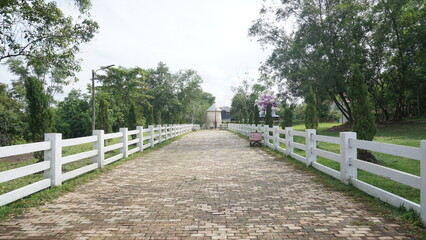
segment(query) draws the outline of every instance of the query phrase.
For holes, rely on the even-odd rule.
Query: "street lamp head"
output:
[[[105,66],[101,66],[100,69],[104,70],[105,69],[115,66],[114,64],[110,64],[112,65]]]
[[[102,66],[97,70],[92,70],[92,130],[95,130],[95,116],[96,118],[95,111],[95,84],[96,72],[100,70],[104,70],[106,69],[114,66],[114,64],[106,66]]]

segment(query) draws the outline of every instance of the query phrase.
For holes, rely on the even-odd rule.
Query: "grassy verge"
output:
[[[426,139],[426,120],[416,120],[393,124],[379,125],[377,134],[373,141],[416,147],[420,146],[420,140]],[[418,203],[420,202],[420,190],[399,183],[358,169],[358,179],[385,190],[405,198],[411,201]],[[415,175],[420,176],[420,161],[374,152],[373,153],[380,163],[381,165]],[[317,134],[338,137],[340,132],[332,132],[326,130],[338,124],[336,123],[320,123]],[[320,149],[336,153],[339,153],[339,145],[321,142],[316,146]],[[339,171],[340,167],[339,163],[320,157],[317,160],[319,163]],[[297,125],[292,128],[299,131],[305,131],[305,125]],[[302,137],[295,137],[293,141],[303,143],[306,140]],[[304,151],[298,150],[296,148],[295,153],[300,155],[305,156]]]
[[[352,198],[353,202],[362,203],[366,210],[373,213],[374,215],[381,216],[389,221],[398,223],[406,229],[410,235],[420,239],[426,239],[426,230],[422,224],[419,215],[413,211],[408,211],[404,208],[397,208],[369,195],[350,185],[346,185],[330,176],[312,167],[308,167],[303,163],[290,157],[285,156],[283,153],[271,149],[267,147],[262,147],[263,150],[273,155],[277,161],[281,161],[289,164],[296,169],[306,171],[311,176],[313,176],[313,181],[321,185],[330,190],[340,192]],[[352,223],[353,225],[364,226],[372,226],[378,223],[359,220]],[[242,138],[247,139],[245,135],[237,134]]]
[[[28,208],[40,206],[69,192],[73,191],[81,185],[101,176],[101,174],[111,171],[114,167],[142,156],[154,150],[169,144],[185,135],[185,134],[155,145],[154,148],[148,148],[141,152],[136,153],[127,158],[121,159],[108,165],[101,169],[97,169],[91,172],[87,173],[66,181],[60,186],[51,187],[14,202],[0,207],[0,221],[1,221],[8,217],[24,213]],[[34,174],[28,176],[4,183],[5,184],[0,185],[0,192],[6,192],[17,188],[20,186],[28,185],[29,183],[38,181],[43,178],[43,174]],[[80,145],[65,153],[68,155],[88,150],[86,145]],[[73,166],[69,166],[68,169],[74,169],[78,167],[84,166],[86,160],[77,161]],[[21,164],[22,166],[27,165],[32,162],[37,160],[33,159]],[[114,143],[112,141],[109,145]]]

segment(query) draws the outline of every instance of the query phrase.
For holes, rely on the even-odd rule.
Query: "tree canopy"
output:
[[[90,6],[90,0],[75,0],[79,15],[75,18],[65,15],[63,11],[58,7],[56,1],[34,0],[3,0],[0,4],[0,16],[2,20],[0,27],[0,62],[15,57],[20,57],[30,64],[39,62],[48,63],[51,68],[60,69],[68,76],[74,76],[74,72],[79,70],[78,58],[76,60],[76,54],[79,50],[79,45],[90,41],[94,36],[98,28],[98,24],[89,18],[88,10]]]
[[[335,0],[301,1],[297,0],[279,1],[265,0],[258,19],[254,22],[249,31],[250,36],[257,38],[261,44],[272,47],[272,53],[261,67],[261,71],[276,83],[295,97],[304,97],[310,85],[316,94],[318,104],[331,100],[346,118],[352,121],[352,110],[348,97],[348,87],[351,65],[358,64],[362,67],[369,93],[372,97],[375,113],[383,120],[398,120],[404,117],[423,116],[426,112],[426,62],[426,38],[424,29],[426,29],[426,7],[423,0],[382,0],[378,1],[356,0]],[[286,30],[284,26],[293,25],[293,30]]]

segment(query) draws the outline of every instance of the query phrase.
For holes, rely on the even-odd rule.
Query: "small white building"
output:
[[[217,104],[212,104],[207,110],[206,122],[206,126],[208,129],[215,128],[219,128],[219,127],[222,123],[222,110],[215,105]]]

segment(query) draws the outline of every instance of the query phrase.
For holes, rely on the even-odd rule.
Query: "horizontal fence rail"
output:
[[[62,139],[62,134],[58,133],[49,133],[45,134],[45,141],[41,142],[9,146],[0,147],[0,158],[43,151],[44,153],[44,161],[17,168],[7,170],[0,172],[0,183],[4,183],[37,173],[44,172],[43,179],[0,195],[0,207],[52,186],[56,186],[61,185],[63,181],[76,177],[126,157],[137,152],[141,152],[147,148],[152,147],[156,144],[189,132],[195,127],[193,124],[178,124],[180,125],[152,126],[145,128],[139,126],[134,130],[129,130],[126,128],[120,128],[120,132],[105,134],[103,130],[94,130],[92,136],[69,139]],[[92,144],[92,149],[69,155],[63,156],[64,148],[83,144]],[[91,163],[73,170],[67,172],[63,172],[63,165],[84,159],[92,159]],[[112,144],[106,146],[105,144],[115,139],[120,142]],[[119,153],[113,152],[119,150]],[[108,154],[108,158],[104,157]]]
[[[264,145],[281,152],[335,178],[340,180],[346,184],[351,184],[362,191],[394,206],[398,207],[402,206],[408,210],[412,209],[420,214],[422,221],[426,226],[426,140],[420,141],[420,148],[362,140],[358,140],[355,132],[341,132],[339,137],[334,137],[317,135],[315,129],[306,129],[305,132],[301,131],[295,131],[290,126],[284,129],[280,129],[276,126],[272,128],[266,126],[242,124],[227,124],[228,130],[248,136],[250,132],[262,132]],[[357,158],[357,149],[367,150],[420,161],[420,176],[415,175],[358,159]],[[413,188],[420,189],[420,204],[416,203],[360,180],[357,175],[358,169],[386,178]],[[317,148],[317,142],[324,142],[339,145],[340,152],[336,153]],[[331,160],[340,164],[340,172],[317,162],[317,156]],[[294,136],[305,139],[304,143],[294,142]],[[305,157],[295,153],[294,148],[301,150],[305,153]]]

